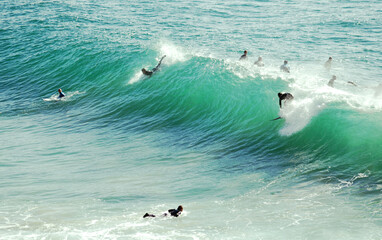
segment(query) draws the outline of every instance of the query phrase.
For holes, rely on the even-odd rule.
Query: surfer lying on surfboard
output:
[[[144,75],[150,76],[155,72],[156,72],[161,64],[162,60],[167,56],[165,54],[160,60],[156,67],[151,70],[152,71],[149,71],[144,68],[141,69],[143,70],[141,70]]]
[[[168,216],[178,217],[182,212],[183,210],[183,208],[180,204],[177,209],[169,209],[165,214],[164,212],[161,216],[165,217]],[[152,217],[156,217],[156,215],[147,213],[145,213],[145,216],[144,214],[143,218]]]

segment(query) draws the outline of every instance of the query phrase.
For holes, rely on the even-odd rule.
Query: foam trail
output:
[[[67,92],[65,96],[66,97],[60,98],[59,99],[58,94],[54,94],[50,97],[48,98],[43,98],[43,101],[49,102],[50,101],[69,101],[73,96],[81,94],[83,94],[86,92],[73,91],[75,92]]]
[[[145,76],[143,75],[141,71],[138,72],[131,78],[127,84],[133,84],[139,81],[144,79]]]
[[[183,62],[187,60],[187,53],[181,48],[172,44],[162,42],[159,47],[160,57],[158,58],[160,58],[164,55],[166,55],[166,57],[163,62],[162,64],[169,65],[173,64],[177,62]]]
[[[312,117],[316,115],[325,107],[325,103],[321,100],[312,98],[303,98],[305,99],[295,100],[286,103],[280,111],[280,116],[285,119],[285,126],[279,131],[280,135],[289,136],[299,131],[300,131],[308,125]]]
[[[182,62],[187,60],[187,58],[184,50],[172,44],[165,43],[161,43],[158,48],[159,56],[156,58],[157,64],[163,56],[166,55],[161,64],[160,68],[162,68],[167,65],[171,65],[177,62]],[[146,76],[143,75],[141,71],[139,71],[129,80],[127,84],[130,85],[145,79]]]

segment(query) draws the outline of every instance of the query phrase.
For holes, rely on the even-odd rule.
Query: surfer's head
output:
[[[183,208],[180,204],[177,209],[177,210],[181,212],[182,210],[183,212]]]
[[[244,50],[244,55],[247,55],[247,50]]]
[[[58,89],[58,92],[61,93],[63,91],[60,89]]]
[[[279,99],[282,95],[282,93],[280,91],[278,94]]]
[[[288,61],[286,60],[284,60],[284,64],[288,64]]]
[[[262,61],[262,57],[260,55],[258,58],[258,61]]]
[[[141,70],[144,75],[150,75],[153,73],[149,71],[148,72],[145,68],[141,68],[143,69]]]

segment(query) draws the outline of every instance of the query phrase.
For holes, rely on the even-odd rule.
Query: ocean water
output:
[[[382,239],[382,2],[378,0],[355,1],[351,0],[213,1],[129,1],[111,0],[107,1],[3,0],[0,6],[0,239],[347,239]],[[179,218],[141,218],[146,212],[158,214],[182,204],[184,211]],[[154,68],[162,55],[166,55],[158,72],[149,78],[141,75],[141,68]],[[279,109],[277,92],[291,92],[295,99]],[[282,73],[278,68],[287,59],[292,73]],[[256,67],[253,62],[262,55],[265,67]],[[338,76],[333,88],[326,86],[332,75]],[[244,50],[248,50],[248,61],[237,61]],[[330,55],[333,59],[331,69],[325,69],[324,64]],[[58,100],[57,88],[62,88],[67,97]],[[270,122],[279,115],[282,119]]]

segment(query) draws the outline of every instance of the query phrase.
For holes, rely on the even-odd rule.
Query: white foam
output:
[[[159,57],[160,59],[163,55],[167,55],[163,62],[163,64],[167,65],[171,65],[178,62],[182,62],[186,61],[189,57],[187,56],[191,55],[188,53],[182,48],[171,43],[162,41],[161,42],[158,47],[159,49],[160,56]],[[158,61],[160,60],[159,58]]]
[[[145,77],[140,70],[139,72],[135,72],[137,73],[128,81],[128,84],[133,84],[144,79]]]
[[[73,96],[81,94],[83,94],[86,92],[73,91],[75,92],[67,92],[65,95],[65,97],[61,98],[58,97],[58,94],[54,94],[50,97],[48,98],[43,98],[43,101],[48,101],[46,102],[55,101],[69,101]]]
[[[335,189],[339,190],[343,188],[350,187],[353,185],[356,180],[369,177],[371,173],[369,170],[367,170],[363,173],[358,173],[358,174],[353,176],[350,180],[343,180],[339,179],[339,183],[340,182],[335,188]]]
[[[351,109],[364,112],[378,112],[382,111],[382,97],[379,97],[379,88],[374,86],[368,86],[369,82],[365,81],[365,83],[359,81],[358,87],[348,83],[349,80],[354,82],[354,79],[349,78],[349,74],[343,74],[340,72],[336,75],[337,79],[334,83],[334,87],[329,87],[327,84],[332,75],[332,73],[323,70],[322,65],[312,64],[303,64],[293,72],[293,78],[288,85],[289,89],[284,89],[294,95],[294,100],[290,104],[280,111],[280,116],[285,119],[285,126],[278,132],[282,135],[289,136],[301,130],[308,125],[312,118],[320,113],[326,107],[331,107],[335,102],[335,106],[345,109]]]
[[[280,116],[285,119],[285,124],[283,128],[278,132],[282,135],[288,136],[301,130],[307,125],[308,125],[312,117],[316,115],[325,107],[325,103],[321,99],[313,98],[301,98],[303,99],[298,99],[290,101],[284,104],[284,107],[280,111]]]
[[[168,42],[162,40],[158,45],[156,51],[160,53],[156,59],[157,63],[165,54],[166,56],[161,64],[161,69],[162,67],[167,65],[168,66],[174,64],[178,62],[183,62],[187,60],[189,58],[190,54],[189,54],[180,47]],[[133,84],[142,80],[146,78],[142,73],[140,68],[128,82],[127,84]]]

